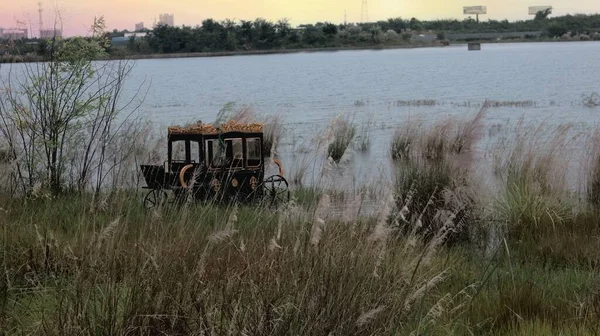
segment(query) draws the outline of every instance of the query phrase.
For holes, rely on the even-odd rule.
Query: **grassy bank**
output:
[[[600,330],[600,272],[600,218],[597,206],[598,151],[589,151],[588,184],[580,196],[567,192],[561,181],[564,171],[561,165],[570,137],[564,125],[540,138],[540,131],[518,133],[511,143],[504,143],[496,166],[499,182],[496,193],[486,196],[480,191],[473,198],[467,189],[478,182],[469,163],[471,147],[480,132],[483,109],[475,117],[458,120],[442,120],[433,124],[411,124],[397,130],[392,150],[397,171],[392,194],[381,194],[374,217],[359,216],[363,193],[332,191],[314,186],[294,188],[292,203],[278,210],[257,206],[233,207],[206,205],[167,206],[153,211],[143,210],[140,193],[115,192],[98,197],[85,194],[27,198],[0,197],[1,267],[0,333],[4,335],[31,334],[111,334],[153,334],[350,335],[394,334],[407,335],[596,335]],[[336,151],[343,152],[354,144],[344,142]],[[591,150],[599,137],[590,137]],[[346,129],[354,125],[346,119]]]
[[[189,334],[193,333],[273,335],[290,334],[328,335],[415,334],[564,335],[594,335],[599,331],[598,256],[599,218],[593,211],[551,229],[553,223],[543,222],[545,229],[532,231],[520,240],[510,238],[485,252],[475,245],[443,246],[440,241],[423,242],[416,235],[398,235],[400,231],[384,222],[394,203],[384,202],[377,218],[351,218],[348,222],[329,215],[328,197],[321,197],[309,207],[292,206],[278,213],[258,207],[229,208],[213,206],[206,207],[166,208],[159,212],[145,212],[135,194],[119,194],[100,200],[78,196],[24,202],[5,198],[0,203],[2,209],[1,262],[3,276],[0,285],[0,331],[7,335],[28,333],[39,334]]]

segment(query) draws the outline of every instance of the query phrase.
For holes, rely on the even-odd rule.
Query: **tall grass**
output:
[[[329,143],[327,151],[329,157],[331,157],[335,162],[339,162],[347,152],[357,133],[357,129],[355,124],[351,120],[346,117],[337,117],[332,121],[331,130],[334,139]]]
[[[396,167],[395,189],[398,211],[399,223],[405,233],[413,231],[429,239],[433,238],[435,232],[442,229],[451,231],[446,238],[448,242],[455,242],[467,239],[468,232],[467,227],[475,222],[477,216],[474,192],[470,183],[473,145],[481,134],[481,123],[485,110],[483,107],[471,120],[443,120],[432,125],[409,123],[397,130],[391,144],[391,154]]]
[[[587,149],[587,162],[584,162],[585,175],[585,193],[586,199],[593,207],[600,209],[600,130],[597,129],[589,139]]]
[[[373,126],[373,115],[371,115],[367,121],[361,124],[360,128],[356,137],[356,149],[361,152],[365,153],[369,151],[371,144],[371,135],[370,133]]]
[[[566,177],[569,160],[569,146],[572,142],[571,125],[562,125],[554,129],[550,128],[546,125],[541,125],[536,129],[524,131],[528,127],[520,123],[516,128],[516,136],[512,136],[508,141],[500,143],[502,150],[497,150],[497,158],[495,164],[495,171],[500,183],[500,192],[496,204],[495,212],[499,221],[507,225],[508,234],[513,235],[518,238],[540,230],[550,230],[552,225],[557,225],[572,216],[571,206],[568,202],[568,191]]]
[[[440,293],[436,289],[448,276],[434,245],[416,247],[399,240],[390,239],[391,229],[384,220],[366,222],[355,217],[353,225],[340,225],[329,215],[327,195],[322,196],[314,215],[302,216],[297,208],[279,214],[269,213],[259,209],[205,207],[169,212],[145,214],[128,195],[108,199],[104,209],[91,208],[86,197],[63,198],[27,205],[11,202],[3,229],[2,282],[3,298],[0,302],[0,319],[3,331],[12,334],[26,333],[41,334],[239,334],[265,335],[294,334],[338,334],[351,335],[433,333],[462,328],[455,320],[468,296],[458,293]],[[381,210],[381,218],[387,218],[388,201]]]

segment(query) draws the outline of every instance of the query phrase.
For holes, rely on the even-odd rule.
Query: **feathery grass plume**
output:
[[[379,271],[386,255],[387,241],[394,228],[390,226],[389,221],[391,213],[392,213],[395,199],[392,192],[388,190],[388,195],[384,200],[382,207],[379,213],[379,217],[373,231],[369,237],[368,235],[367,241],[372,244],[376,244],[375,248],[377,257],[375,261],[373,272],[373,277],[379,278],[380,276]]]
[[[342,214],[342,219],[341,217],[342,222],[347,223],[355,223],[357,220],[361,211],[362,206],[363,202],[363,192],[359,192],[359,193],[355,195],[353,201],[346,203],[346,208]]]
[[[278,218],[277,231],[275,235],[271,240],[269,244],[269,251],[273,251],[277,249],[281,249],[279,242],[281,239],[283,227],[286,221],[287,217],[287,213],[279,213]]]
[[[357,130],[355,125],[349,118],[340,116],[334,119],[332,126],[333,134],[333,139],[331,143],[330,142],[327,151],[328,157],[332,158],[335,163],[339,163],[349,149],[350,145],[353,141],[356,135]]]
[[[444,312],[447,308],[452,302],[452,296],[448,293],[443,296],[431,307],[427,313],[424,318],[423,328],[425,329],[429,326],[435,324],[438,319],[442,316]]]
[[[320,199],[316,209],[314,213],[313,220],[313,224],[311,230],[310,242],[314,247],[318,246],[321,240],[325,224],[324,218],[326,217],[330,207],[331,201],[329,195],[323,194]]]
[[[308,157],[304,155],[300,163],[297,163],[293,165],[294,169],[292,172],[292,183],[293,183],[298,186],[302,186],[307,172],[308,172],[311,163]]]
[[[219,231],[215,232],[208,236],[208,241],[212,243],[217,243],[221,242],[230,238],[239,231],[235,229],[235,225],[238,219],[237,214],[238,208],[234,207],[230,215],[229,216],[224,229]]]
[[[440,283],[445,280],[448,275],[449,271],[447,269],[433,277],[427,281],[419,288],[416,291],[406,298],[404,305],[405,312],[411,309],[413,303],[421,299],[426,295],[428,291],[433,289]]]
[[[122,218],[118,217],[114,220],[99,233],[98,238],[98,242],[100,243],[105,240],[111,238],[116,232],[121,222],[121,219]]]
[[[264,153],[272,153],[274,150],[276,153],[278,144],[280,144],[284,134],[285,130],[283,122],[283,117],[279,115],[274,115],[269,117],[264,120],[264,127],[263,150]]]
[[[362,327],[369,323],[376,318],[376,316],[382,312],[386,309],[386,305],[383,305],[376,308],[370,310],[361,314],[357,320],[356,321],[356,325],[360,327]]]
[[[388,223],[392,212],[395,200],[393,193],[389,192],[382,205],[376,225],[371,235],[369,236],[368,241],[372,243],[375,242],[381,242],[387,240],[388,237],[392,229]]]

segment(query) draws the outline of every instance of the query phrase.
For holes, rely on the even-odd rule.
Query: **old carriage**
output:
[[[278,173],[265,178],[268,162],[272,161],[266,157],[265,142],[262,124],[244,124],[231,121],[217,127],[207,123],[184,127],[174,126],[168,128],[168,160],[162,165],[141,165],[141,169],[147,185],[143,188],[150,189],[144,199],[144,206],[149,209],[162,205],[170,201],[180,204],[189,200],[201,202],[236,203],[261,202],[271,205],[279,205],[290,200],[289,184],[283,176],[281,163],[276,160],[272,160],[278,168]]]

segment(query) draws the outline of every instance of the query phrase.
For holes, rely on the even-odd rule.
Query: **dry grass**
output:
[[[496,150],[495,172],[500,184],[500,192],[497,200],[495,213],[501,223],[506,223],[509,234],[519,237],[523,235],[528,235],[539,230],[549,230],[548,225],[555,225],[572,217],[571,205],[568,200],[568,191],[566,175],[570,158],[569,153],[570,144],[574,141],[571,133],[572,125],[562,125],[557,128],[550,128],[546,125],[541,125],[536,129],[532,130],[520,122],[516,128],[516,135],[498,145],[501,148]]]
[[[3,299],[0,303],[0,320],[3,330],[9,334],[29,333],[50,335],[67,334],[194,334],[200,333],[269,335],[290,334],[339,334],[350,335],[434,333],[461,327],[455,321],[466,298],[456,293],[440,293],[436,289],[448,277],[448,271],[439,264],[435,244],[413,246],[402,240],[393,240],[385,219],[389,213],[389,202],[382,208],[379,221],[362,221],[355,217],[352,225],[341,225],[329,216],[327,196],[323,195],[312,217],[301,216],[300,209],[290,209],[280,214],[269,214],[259,209],[206,207],[170,212],[144,214],[129,197],[109,198],[105,210],[92,210],[84,198],[57,199],[31,205],[3,204],[9,210],[2,237]]]
[[[392,145],[392,157],[395,161],[396,172],[395,190],[401,226],[405,233],[413,231],[433,240],[434,233],[445,228],[451,230],[445,238],[449,243],[468,239],[468,225],[473,226],[477,216],[470,171],[472,163],[472,147],[481,134],[482,126],[481,122],[485,111],[483,107],[472,119],[459,120],[444,120],[427,127],[423,124],[408,123],[396,132]]]
[[[367,121],[361,124],[360,128],[356,137],[355,149],[360,152],[365,153],[370,150],[371,142],[371,137],[370,133],[373,126],[373,115],[371,115]]]
[[[349,154],[348,151],[352,142],[354,141],[357,133],[356,125],[347,117],[338,116],[332,120],[330,131],[332,135],[332,141],[329,143],[327,151],[328,157],[332,158],[334,162],[339,163],[345,155]]]
[[[584,164],[585,176],[584,188],[587,201],[593,206],[600,209],[600,129],[596,129],[589,139],[586,153],[587,160]]]

